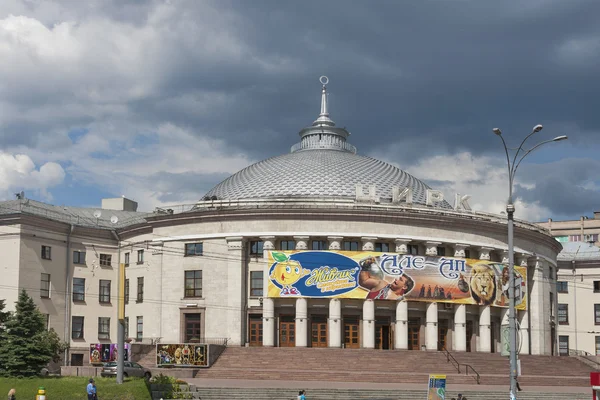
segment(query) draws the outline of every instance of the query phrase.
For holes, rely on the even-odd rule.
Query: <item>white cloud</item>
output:
[[[22,190],[32,190],[37,193],[47,200],[51,200],[51,195],[47,190],[62,183],[65,177],[65,171],[58,163],[52,162],[48,162],[42,165],[38,169],[30,157],[23,154],[18,154],[14,155],[6,153],[0,153],[0,198],[9,199],[14,192]]]

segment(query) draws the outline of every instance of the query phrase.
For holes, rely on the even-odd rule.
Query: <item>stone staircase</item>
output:
[[[257,380],[355,382],[384,383],[426,383],[430,373],[447,375],[448,383],[468,385],[476,384],[475,377],[471,374],[466,376],[464,366],[459,373],[454,365],[448,362],[445,354],[441,352],[413,351],[394,350],[389,351],[362,349],[299,348],[229,347],[211,368],[198,370],[195,378],[208,379],[234,379]],[[519,381],[523,387],[532,386],[566,386],[589,387],[589,372],[594,369],[572,357],[521,356],[522,374]],[[497,354],[479,353],[452,353],[459,363],[471,365],[480,375],[480,383],[486,385],[508,385],[508,359]]]

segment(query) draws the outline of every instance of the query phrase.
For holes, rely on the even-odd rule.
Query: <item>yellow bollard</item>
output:
[[[39,387],[38,390],[38,392],[36,396],[36,400],[47,400],[45,388],[43,387]]]

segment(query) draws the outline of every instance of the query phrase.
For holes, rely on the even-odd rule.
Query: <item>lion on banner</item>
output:
[[[476,264],[472,266],[470,277],[470,285],[472,298],[480,305],[492,305],[496,299],[497,291],[496,275],[493,269],[489,265],[483,264]]]

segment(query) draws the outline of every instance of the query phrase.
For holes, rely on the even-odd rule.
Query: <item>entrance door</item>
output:
[[[327,318],[323,316],[312,316],[311,325],[311,347],[327,347]]]
[[[467,322],[466,320],[466,351],[468,352],[472,352],[471,343],[472,343],[473,335],[473,322],[472,320],[468,320]]]
[[[359,320],[359,317],[349,316],[351,317],[344,317],[344,344],[346,348],[360,348]]]
[[[388,318],[376,319],[376,330],[375,334],[376,334],[375,338],[376,340],[375,344],[375,348],[380,349],[384,349],[389,350],[390,348],[391,337],[390,333],[391,329],[390,324],[390,319]]]
[[[263,335],[263,331],[262,316],[258,315],[251,315],[249,323],[249,346],[262,346]]]
[[[408,324],[408,350],[420,350],[420,327],[421,329],[420,319],[409,319]]]
[[[438,321],[438,351],[441,351],[443,349],[449,350],[448,347],[447,337],[449,328],[448,329],[449,324],[447,319],[442,319]]]
[[[295,322],[293,316],[280,316],[279,337],[279,347],[295,347]]]
[[[490,346],[491,352],[491,353],[495,353],[496,352],[496,348],[495,337],[496,337],[495,333],[497,326],[498,325],[494,322],[491,322],[490,330],[491,330],[490,336],[491,342]]]

